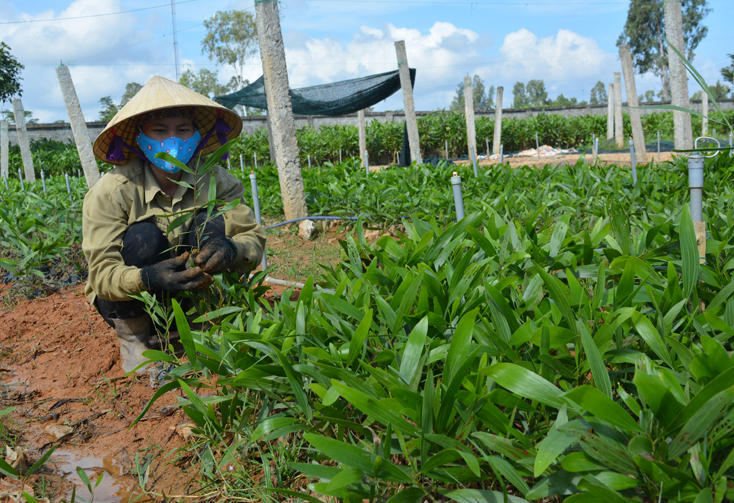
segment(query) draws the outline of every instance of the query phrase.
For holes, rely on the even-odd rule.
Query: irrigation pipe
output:
[[[361,217],[347,217],[325,216],[309,216],[305,217],[302,217],[290,220],[269,226],[264,228],[268,230],[276,228],[298,222],[305,220],[344,220],[357,221]]]

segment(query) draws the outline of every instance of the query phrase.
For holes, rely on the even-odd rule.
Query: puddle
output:
[[[117,461],[109,458],[79,457],[68,451],[57,450],[52,457],[58,473],[63,475],[63,479],[76,485],[76,493],[77,501],[91,501],[93,497],[94,503],[145,503],[154,502],[153,498],[145,495],[140,489],[134,477],[123,469]],[[81,467],[86,474],[93,488],[93,496],[88,490],[77,473],[77,467]],[[98,486],[94,487],[101,473],[102,479]],[[71,497],[71,490],[65,496],[68,502]]]

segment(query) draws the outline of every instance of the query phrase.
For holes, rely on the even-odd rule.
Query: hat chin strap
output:
[[[137,149],[131,146],[115,133],[106,154],[106,160],[113,162],[123,162],[127,159],[122,149],[125,147],[144,161],[148,163],[148,159]],[[223,145],[227,143],[227,133],[231,132],[232,128],[219,116],[215,122],[214,126],[209,130],[199,144],[192,157],[196,156],[199,152],[208,142],[212,135],[216,132],[220,144]],[[225,153],[221,160],[225,160],[229,158],[229,153]]]

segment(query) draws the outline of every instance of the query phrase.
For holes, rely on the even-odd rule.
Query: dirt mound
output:
[[[21,435],[16,444],[27,448],[32,462],[54,445],[59,449],[46,466],[44,476],[49,483],[46,489],[53,495],[68,494],[71,478],[63,475],[70,467],[83,466],[90,475],[104,471],[109,479],[117,479],[119,483],[113,485],[117,493],[106,496],[95,494],[95,501],[127,501],[123,498],[143,479],[136,473],[147,467],[146,490],[161,494],[185,494],[196,472],[188,462],[191,457],[174,428],[186,420],[181,409],[169,406],[177,399],[173,392],[159,399],[145,419],[128,431],[130,425],[154,392],[147,384],[147,378],[124,377],[119,360],[119,346],[110,328],[82,294],[85,285],[81,284],[46,297],[25,301],[0,312],[0,362],[2,374],[2,406],[16,406],[9,426]],[[70,426],[71,431],[59,439],[44,430],[53,431],[52,425]],[[103,466],[89,467],[90,459],[99,459],[119,469],[113,474]]]

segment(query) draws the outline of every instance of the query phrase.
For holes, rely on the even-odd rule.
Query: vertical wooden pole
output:
[[[685,66],[682,59],[669,47],[668,52],[672,105],[684,108],[690,109],[687,76]],[[681,53],[685,54],[685,43],[683,35],[681,0],[664,0],[664,21],[668,41],[676,47]],[[673,111],[674,123],[674,140],[676,149],[693,149],[691,115],[684,112]]]
[[[702,92],[702,113],[705,117],[702,120],[702,136],[707,136],[708,132],[708,116],[709,110],[708,95],[706,92]]]
[[[500,147],[501,143],[502,123],[502,109],[503,91],[503,87],[499,86],[497,89],[495,109],[494,135],[493,142],[493,154],[499,155]]]
[[[622,99],[621,76],[621,72],[614,72],[614,104],[615,136],[615,140],[618,148],[624,147],[623,117],[622,108]]]
[[[647,163],[647,156],[641,120],[640,111],[638,108],[639,104],[636,92],[636,87],[634,75],[634,69],[630,50],[628,45],[621,45],[619,49],[624,76],[628,105],[628,111],[630,118],[636,157],[642,163]]]
[[[299,151],[293,114],[280,19],[277,0],[260,0],[255,3],[256,21],[268,109],[268,114],[272,131],[272,137],[279,177],[284,210],[286,221],[307,216],[308,212],[305,200],[304,186],[299,157]]]
[[[420,142],[416,119],[412,85],[408,63],[405,41],[396,41],[395,45],[400,79],[404,102],[405,117],[407,124],[408,136],[410,148],[411,159],[419,164],[422,163],[420,148]]]
[[[473,92],[471,76],[464,76],[464,94],[465,114],[467,137],[467,142],[468,152],[470,159],[477,153],[476,145],[475,112],[474,110]]]
[[[21,100],[18,98],[14,98],[12,102],[14,113],[18,143],[20,147],[22,160],[24,167],[25,178],[30,182],[35,182],[35,173],[32,155],[30,149],[28,132],[27,131],[23,106]]]
[[[8,122],[4,121],[0,121],[0,176],[7,179],[9,175],[9,143]]]
[[[361,167],[366,167],[367,160],[365,155],[367,150],[366,139],[366,123],[365,114],[364,110],[359,110],[358,113],[359,142],[359,146],[361,162]]]
[[[96,184],[100,177],[97,163],[92,148],[92,144],[88,134],[86,124],[69,70],[68,66],[63,65],[56,68],[57,75],[68,114],[70,119],[70,123],[86,180],[89,188]]]
[[[614,138],[614,84],[610,83],[608,86],[608,94],[607,125],[607,140]]]

